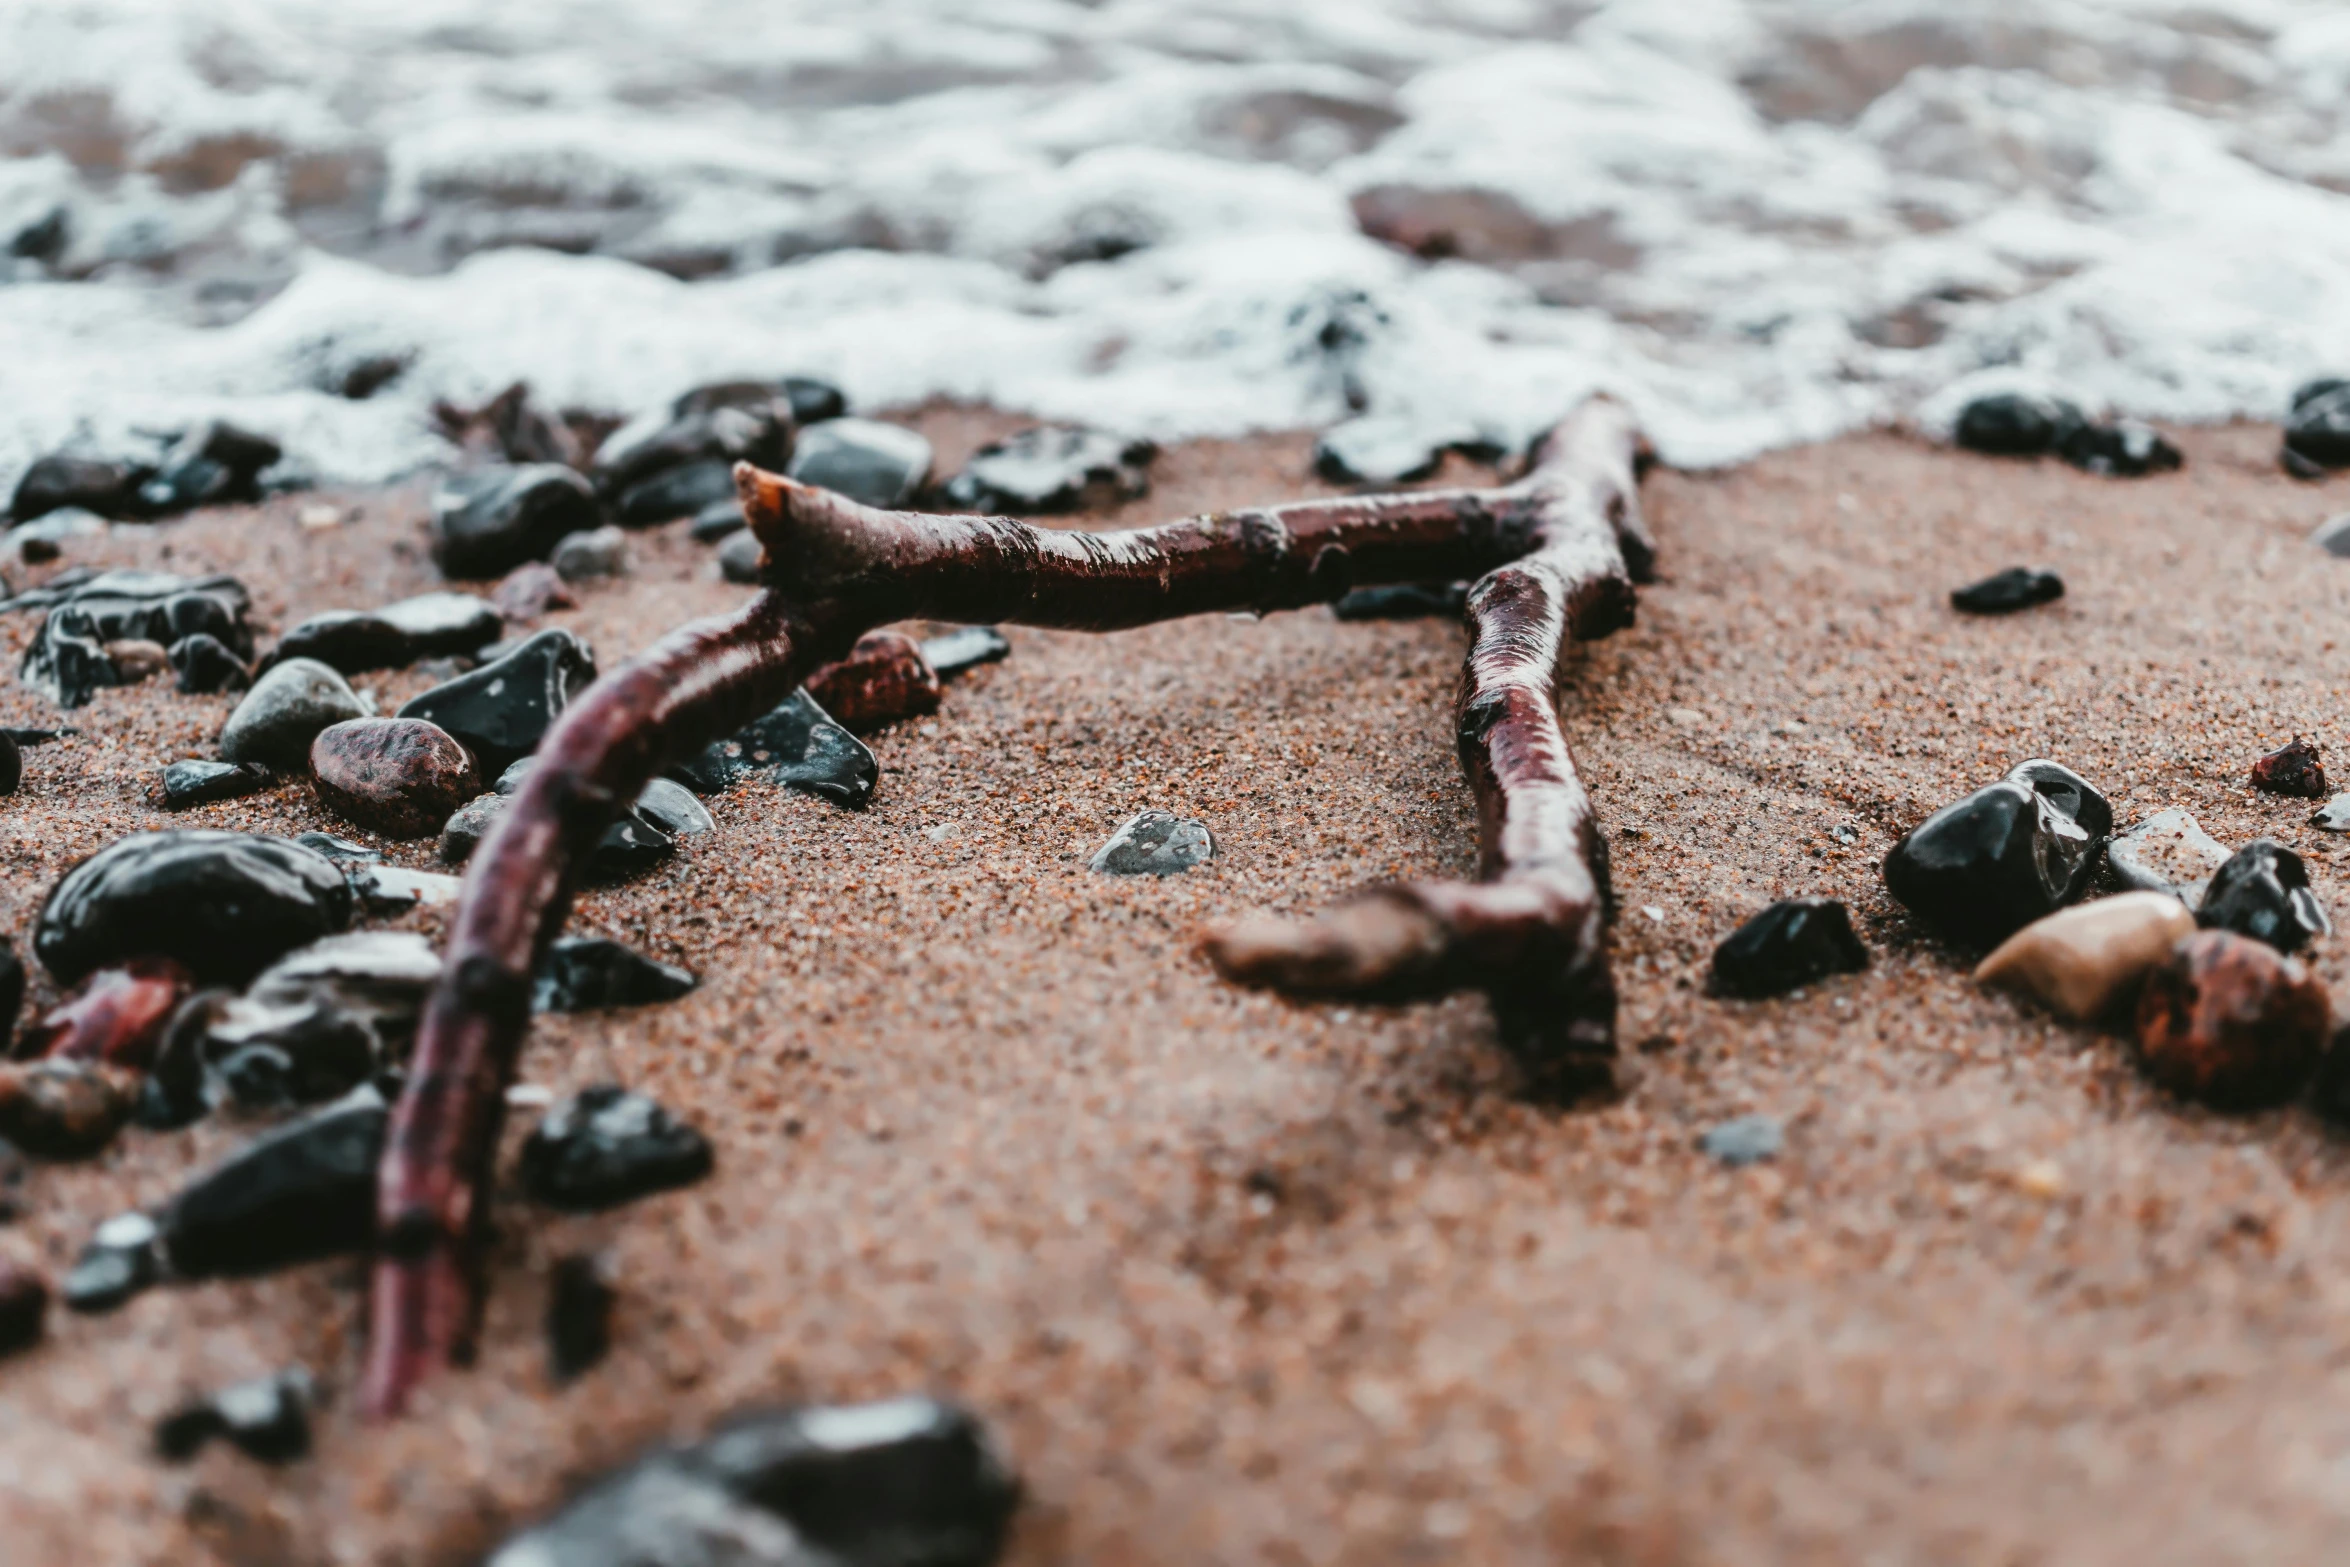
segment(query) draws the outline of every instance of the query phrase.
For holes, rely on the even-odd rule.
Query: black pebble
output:
[[[965,626],[927,639],[919,644],[919,651],[925,663],[943,679],[985,663],[1003,660],[1011,650],[1010,642],[993,626]]]
[[[1950,594],[1952,606],[1963,612],[1988,615],[2009,613],[2054,601],[2064,596],[2064,585],[2056,573],[2015,566]]]
[[[597,675],[593,652],[579,636],[559,627],[536,633],[499,658],[417,696],[398,709],[397,717],[429,720],[453,736],[474,754],[483,774],[491,777],[536,748],[555,718]]]
[[[6,1139],[0,1139],[0,1224],[10,1223],[23,1216],[27,1210],[25,1196],[30,1177],[30,1163],[24,1154]],[[0,1041],[0,1053],[4,1053],[5,1043]]]
[[[34,939],[34,953],[58,980],[69,983],[103,965],[134,956],[168,956],[183,962],[199,979],[241,983],[287,951],[346,928],[354,909],[349,883],[330,861],[282,838],[209,830],[133,833],[77,864],[60,879],[41,909]]]
[[[104,645],[117,640],[145,640],[169,647],[198,633],[213,636],[240,658],[251,650],[251,635],[245,621],[248,597],[242,585],[228,576],[189,579],[155,571],[115,570],[81,575],[62,573],[44,588],[11,600],[11,607],[47,607],[50,612],[24,654],[19,671],[21,681],[66,709],[84,705],[95,690],[118,683],[119,677]]]
[[[1985,788],[1937,812],[1899,842],[1883,862],[1887,889],[1922,922],[1961,944],[1988,948],[2023,926],[2077,900],[2088,884],[2103,837],[2029,782],[2011,778]],[[2111,809],[2091,790],[2108,823]],[[2094,821],[2098,808],[2086,808]]]
[[[1460,618],[1465,610],[1467,583],[1412,584],[1354,589],[1332,604],[1333,615],[1342,620],[1406,619],[1427,617]]]
[[[710,1145],[697,1129],[679,1122],[657,1102],[614,1085],[598,1085],[551,1109],[525,1142],[520,1163],[521,1182],[535,1200],[568,1211],[599,1211],[705,1178],[714,1165]]]
[[[2101,840],[2112,833],[2115,817],[2109,801],[2089,781],[2068,767],[2047,759],[2031,759],[2017,765],[2006,776],[2008,781],[2021,783],[2033,790],[2061,814]]]
[[[160,1280],[162,1269],[157,1249],[157,1227],[146,1215],[134,1212],[120,1215],[101,1224],[65,1279],[61,1293],[67,1307],[83,1314],[101,1314],[115,1310]]]
[[[1834,899],[1804,898],[1777,901],[1750,919],[1717,947],[1712,960],[1710,987],[1718,995],[1751,999],[1778,996],[1831,975],[1864,971],[1870,956],[1852,928],[1845,905]]]
[[[1159,450],[1153,441],[1073,425],[1039,425],[979,448],[966,465],[940,488],[943,500],[956,510],[1020,515],[1064,512],[1110,506],[1149,493],[1148,468]]]
[[[2237,851],[2213,874],[2196,915],[2198,926],[2227,930],[2265,943],[2289,955],[2330,930],[2330,922],[2310,887],[2305,863],[2296,852],[2269,839],[2257,839]]]
[[[260,763],[235,764],[203,759],[190,759],[167,765],[161,778],[166,809],[182,809],[201,804],[245,796],[270,786],[275,777],[271,769]]]
[[[572,1012],[606,1007],[643,1005],[673,999],[692,990],[698,982],[692,973],[640,954],[618,942],[598,937],[561,937],[554,942],[538,966],[533,985],[534,1012]]]
[[[611,1315],[618,1296],[609,1278],[610,1266],[605,1257],[576,1254],[559,1259],[553,1270],[545,1323],[551,1379],[559,1383],[570,1381],[600,1362],[609,1351],[611,1340]]]
[[[272,1375],[234,1384],[168,1415],[156,1427],[155,1440],[158,1455],[175,1462],[190,1460],[215,1437],[225,1437],[248,1456],[273,1465],[305,1458],[311,1447],[309,1409],[315,1395],[312,1381],[305,1369],[295,1368]]]
[[[537,464],[457,477],[434,501],[432,552],[436,561],[451,578],[497,578],[527,561],[544,559],[563,535],[597,526],[599,517],[594,493],[586,479],[566,466]]]
[[[763,772],[784,786],[823,797],[850,808],[862,807],[869,799],[878,777],[878,763],[869,747],[830,718],[803,687],[771,712],[747,725],[730,740],[714,743],[697,755],[670,767],[667,774],[702,794],[720,793],[735,781],[754,772]]]
[[[0,796],[12,795],[20,785],[22,774],[22,761],[21,748],[13,736],[0,731]]]
[[[2177,470],[2184,462],[2180,450],[2148,425],[2135,421],[2124,420],[2108,425],[2082,425],[2065,436],[2056,447],[2059,455],[2067,462],[2087,472],[2103,476],[2132,477]]]
[[[200,632],[181,639],[168,648],[168,659],[176,674],[178,691],[187,694],[209,694],[244,687],[252,678],[246,664],[222,641],[209,633]]]
[[[9,1053],[16,1021],[21,1009],[27,981],[25,966],[13,943],[4,937],[0,937],[0,1058],[5,1058]]]
[[[1993,455],[2028,456],[2054,451],[2065,438],[2085,425],[2077,407],[2063,400],[2022,393],[2005,393],[1974,399],[1959,414],[1954,434],[1959,447]]]
[[[175,1273],[190,1278],[251,1274],[365,1248],[373,1233],[376,1170],[389,1117],[383,1096],[370,1086],[301,1119],[267,1131],[182,1189],[161,1216],[162,1246]]]
[[[2325,378],[2305,384],[2295,393],[2284,431],[2284,453],[2323,470],[2350,466],[2350,379]]]

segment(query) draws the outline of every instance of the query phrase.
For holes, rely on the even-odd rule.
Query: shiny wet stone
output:
[[[613,1268],[607,1256],[577,1255],[560,1258],[551,1273],[545,1322],[550,1378],[559,1384],[576,1379],[604,1359],[611,1345],[611,1316],[618,1297],[612,1281]]]
[[[276,779],[270,768],[254,763],[240,764],[201,759],[190,759],[171,764],[162,771],[162,788],[165,808],[175,810],[245,796],[269,787]]]
[[[2306,384],[2296,392],[2284,428],[2284,449],[2293,456],[2323,469],[2350,466],[2350,380],[2327,378]]]
[[[2086,889],[2100,838],[2026,783],[2011,779],[1987,787],[1935,813],[1897,844],[1882,867],[1888,890],[1914,915],[1938,933],[1962,944],[1988,949],[2018,929],[2076,900]]]
[[[599,1211],[699,1181],[709,1174],[714,1164],[710,1145],[698,1130],[673,1118],[669,1111],[646,1096],[609,1084],[590,1088],[551,1109],[523,1144],[519,1169],[522,1184],[537,1202],[568,1211]]]
[[[137,570],[61,573],[44,588],[19,595],[1,607],[13,609],[47,608],[48,614],[20,660],[19,680],[52,702],[68,709],[85,704],[96,690],[124,682],[107,649],[108,644],[143,640],[167,647],[196,634],[213,635],[241,659],[251,650],[247,591],[232,577],[183,578],[172,574]]]
[[[2147,980],[2135,1015],[2138,1059],[2147,1076],[2170,1092],[2224,1110],[2248,1110],[2285,1102],[2297,1095],[2316,1070],[2328,1042],[2332,1011],[2324,983],[2300,964],[2259,941],[2224,930],[2203,930],[2181,942]]]
[[[154,1443],[159,1456],[176,1463],[190,1460],[214,1439],[225,1439],[248,1456],[269,1464],[285,1464],[307,1456],[312,1443],[310,1410],[316,1396],[313,1382],[306,1370],[298,1367],[267,1376],[236,1383],[178,1409],[157,1424]]]
[[[536,748],[555,718],[597,676],[593,652],[583,640],[569,630],[552,628],[535,633],[499,658],[413,698],[399,709],[397,717],[422,719],[441,727],[473,753],[484,775],[492,776]]]
[[[1215,842],[1206,824],[1154,809],[1142,812],[1122,823],[1088,862],[1090,869],[1112,875],[1167,875],[1183,873],[1211,859]]]
[[[871,420],[843,417],[802,432],[788,468],[789,476],[804,483],[820,486],[867,505],[893,509],[907,504],[928,479],[933,459],[930,443],[915,431]]]
[[[2061,439],[2056,448],[2059,457],[2087,473],[2111,477],[2138,477],[2180,469],[2184,460],[2180,450],[2151,427],[2130,419],[2102,425],[2082,425]]]
[[[335,610],[309,617],[284,634],[272,655],[273,661],[297,657],[314,659],[348,675],[377,669],[402,667],[428,657],[471,656],[503,635],[503,618],[494,604],[473,594],[433,592],[401,600],[372,611]]]
[[[2330,933],[2330,922],[2310,886],[2305,863],[2295,851],[2263,838],[2242,847],[2215,871],[2195,915],[2199,926],[2226,930],[2258,940],[2290,955],[2312,940]]]
[[[988,626],[966,626],[921,641],[919,648],[923,660],[942,678],[948,678],[979,665],[1004,659],[1012,649],[1010,643],[996,628]]]
[[[363,1087],[330,1105],[263,1133],[191,1182],[166,1206],[158,1220],[162,1247],[172,1272],[184,1278],[249,1275],[364,1248],[372,1238],[376,1171],[388,1121],[388,1108],[375,1088]]]
[[[333,725],[317,734],[310,749],[310,766],[321,803],[347,820],[396,840],[434,834],[453,810],[479,792],[480,779],[471,754],[439,725],[411,717],[354,719]]]
[[[168,665],[175,671],[177,689],[184,694],[210,694],[245,687],[252,678],[246,664],[220,639],[208,633],[196,633],[171,644],[167,652]]]
[[[2287,745],[2258,758],[2252,766],[2250,778],[2253,787],[2267,793],[2308,798],[2325,798],[2329,791],[2319,746],[2304,737],[2295,736]]]
[[[145,1213],[133,1212],[118,1215],[100,1224],[62,1283],[61,1297],[68,1308],[78,1313],[97,1314],[113,1311],[155,1284],[163,1276],[156,1223]]]
[[[995,514],[1027,515],[1102,509],[1148,494],[1148,469],[1158,450],[1155,442],[1076,425],[1039,425],[981,447],[960,471],[942,485],[943,500],[954,509]]]
[[[596,497],[587,480],[570,468],[555,464],[536,464],[454,476],[433,499],[432,553],[443,571],[455,579],[498,578],[526,561],[543,560],[562,536],[598,525]]]
[[[688,971],[643,955],[616,941],[598,937],[562,937],[553,942],[534,975],[532,1006],[537,1012],[574,1012],[608,1007],[644,1005],[673,999],[694,989],[699,981]]]
[[[407,1056],[426,998],[440,971],[440,958],[426,938],[415,932],[367,931],[326,938],[278,960],[241,994],[218,1008],[203,1027],[201,1058],[223,1081],[224,1097],[252,1106],[318,1103],[346,1093]],[[274,1080],[239,1082],[229,1063],[255,1050],[268,1052],[268,1069],[259,1057],[246,1061],[244,1072],[273,1071]]]
[[[44,1333],[49,1293],[45,1280],[29,1266],[0,1257],[0,1359],[24,1351],[39,1343]]]
[[[71,982],[99,967],[149,955],[176,958],[203,981],[242,982],[286,952],[344,928],[352,914],[352,892],[333,862],[285,839],[208,829],[131,834],[77,864],[60,879],[41,910],[34,936],[35,955],[62,982]]]
[[[2003,393],[1977,398],[1963,408],[1956,422],[1953,439],[1962,448],[1993,455],[2028,456],[2055,451],[2061,442],[2086,424],[2077,406],[2060,399],[2027,393]]]
[[[2002,571],[1950,594],[1953,607],[1965,613],[1985,615],[2007,614],[2052,602],[2064,596],[2064,584],[2054,573],[2033,568],[2015,567]]]
[[[871,750],[840,724],[835,723],[803,688],[776,708],[734,735],[669,768],[668,774],[702,795],[720,793],[742,777],[761,772],[785,787],[823,797],[850,808],[860,808],[869,800],[878,777],[878,762]]]
[[[369,708],[336,670],[312,659],[291,659],[278,662],[260,677],[233,711],[219,738],[219,750],[223,761],[260,763],[293,773],[306,768],[311,744],[319,732],[334,724],[368,715]]]
[[[1865,971],[1870,955],[1853,930],[1845,905],[1833,899],[1806,898],[1777,901],[1750,919],[1716,948],[1708,979],[1715,994],[1750,999],[1777,996],[1835,974]]]

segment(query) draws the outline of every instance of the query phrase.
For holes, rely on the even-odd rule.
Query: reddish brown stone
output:
[[[49,1292],[43,1277],[27,1267],[0,1258],[0,1357],[20,1352],[38,1343],[42,1335]]]
[[[901,633],[887,630],[868,633],[857,642],[847,658],[819,667],[806,680],[806,690],[835,721],[853,732],[864,733],[897,720],[936,711],[941,701],[941,681],[923,658],[915,641]]]
[[[93,973],[76,994],[49,1010],[25,1031],[17,1047],[20,1057],[86,1060],[143,1072],[150,1066],[169,1019],[194,982],[185,967],[166,957],[146,957]]]
[[[2310,741],[2296,735],[2287,746],[2259,758],[2252,767],[2251,782],[2255,788],[2275,794],[2323,799],[2329,791],[2318,747]]]
[[[530,561],[516,567],[505,576],[490,593],[491,601],[506,621],[517,622],[533,620],[554,608],[576,607],[577,599],[551,565],[543,561]]]
[[[2226,931],[2208,930],[2184,939],[2146,982],[2136,1014],[2139,1059],[2148,1076],[2171,1092],[2223,1109],[2251,1109],[2292,1099],[2315,1069],[2325,1048],[2330,1028],[2330,1002],[2324,981],[2264,943]]]
[[[136,1073],[85,1060],[57,1058],[0,1065],[0,1136],[36,1158],[64,1160],[90,1157],[103,1150],[125,1123],[133,1105],[139,1081]]]
[[[455,809],[483,789],[472,755],[443,728],[419,718],[377,718],[348,720],[325,729],[314,740],[309,758],[322,802],[347,819],[395,839],[434,835]]]

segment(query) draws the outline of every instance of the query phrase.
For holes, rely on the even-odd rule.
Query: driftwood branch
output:
[[[505,1097],[528,1022],[532,967],[567,915],[578,875],[606,824],[670,760],[740,728],[878,624],[917,618],[1109,631],[1203,612],[1303,608],[1363,586],[1482,576],[1468,602],[1474,636],[1459,708],[1460,751],[1481,803],[1485,881],[1388,888],[1306,925],[1251,925],[1211,938],[1210,954],[1229,976],[1300,993],[1423,996],[1466,987],[1486,990],[1508,1039],[1540,1080],[1611,1054],[1614,998],[1606,960],[1607,889],[1604,845],[1557,722],[1553,686],[1565,643],[1622,626],[1654,554],[1636,504],[1637,431],[1619,405],[1593,400],[1541,442],[1526,478],[1506,487],[1322,500],[1202,516],[1143,530],[1056,532],[1009,519],[882,512],[742,464],[735,472],[748,520],[764,549],[765,592],[738,615],[685,627],[595,684],[557,720],[523,786],[475,855],[388,1137],[379,1180],[377,1248],[363,1402],[374,1415],[396,1415],[437,1365],[467,1355],[478,1306],[477,1245]]]

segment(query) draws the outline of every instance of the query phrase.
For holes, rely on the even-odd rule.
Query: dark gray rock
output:
[[[307,1456],[311,1447],[310,1409],[315,1399],[315,1388],[307,1371],[299,1367],[234,1384],[178,1409],[158,1423],[154,1439],[158,1455],[172,1462],[187,1462],[215,1438],[225,1438],[252,1459],[271,1464],[289,1463]]]
[[[31,566],[58,559],[66,544],[74,540],[104,537],[108,530],[106,519],[79,506],[69,506],[50,511],[34,520],[18,523],[0,534],[0,558],[14,558]]]
[[[2330,378],[2308,383],[2296,392],[2284,429],[2284,450],[2288,455],[2323,469],[2350,466],[2350,380]]]
[[[560,937],[550,947],[534,975],[532,1006],[536,1012],[570,1012],[658,1003],[684,995],[696,987],[698,980],[688,971],[645,956],[616,941],[595,937]]]
[[[794,375],[783,377],[777,385],[789,404],[796,423],[802,427],[847,415],[849,405],[845,395],[838,386],[817,377]]]
[[[454,865],[467,862],[508,802],[508,796],[496,793],[480,795],[455,811],[444,825],[439,840],[438,851],[443,862]]]
[[[168,765],[161,774],[165,808],[175,810],[247,795],[269,787],[276,779],[270,768],[256,763],[240,764],[191,758]]]
[[[731,466],[739,460],[779,472],[792,456],[796,424],[789,395],[773,383],[731,382],[697,388],[675,400],[665,414],[643,415],[614,432],[598,449],[592,467],[599,490],[614,500],[624,521],[651,523],[689,514],[732,490]]]
[[[185,1187],[164,1210],[158,1222],[164,1255],[175,1275],[191,1279],[255,1274],[364,1248],[372,1240],[376,1170],[389,1117],[383,1096],[370,1085],[296,1121],[268,1130]]]
[[[22,476],[11,499],[10,516],[20,523],[72,506],[109,519],[144,515],[139,489],[155,473],[152,461],[53,454],[37,459]]]
[[[148,516],[168,515],[206,505],[257,500],[260,473],[280,460],[281,449],[276,441],[225,423],[211,422],[187,432],[167,450],[153,476],[138,487],[140,509]]]
[[[1460,583],[1409,584],[1353,589],[1332,603],[1333,614],[1343,621],[1438,617],[1458,620],[1464,614],[1468,584]]]
[[[1952,606],[1965,613],[1987,615],[2006,614],[2055,601],[2063,596],[2065,586],[2056,574],[2035,568],[2013,567],[1951,593]]]
[[[659,1103],[614,1084],[594,1086],[551,1109],[523,1144],[519,1170],[523,1186],[537,1202],[569,1211],[601,1211],[659,1192],[698,1182],[710,1173],[713,1163],[710,1145],[698,1130],[677,1120]]]
[[[615,508],[620,521],[631,526],[647,526],[694,515],[735,495],[731,460],[701,460],[665,470],[630,486],[621,494]]]
[[[559,1384],[573,1380],[605,1358],[611,1344],[611,1315],[618,1296],[612,1282],[613,1269],[607,1255],[576,1255],[559,1259],[552,1273],[545,1321],[551,1379]]]
[[[690,791],[669,778],[656,778],[647,784],[634,802],[635,813],[659,831],[672,838],[701,835],[715,830],[715,823],[708,811]]]
[[[495,579],[527,561],[540,560],[567,534],[598,525],[596,498],[587,480],[567,466],[537,464],[457,477],[433,499],[433,556],[444,572],[454,578]]]
[[[1115,875],[1166,875],[1182,873],[1212,858],[1215,843],[1206,824],[1154,809],[1141,812],[1121,825],[1087,863],[1092,870]]]
[[[168,662],[175,672],[177,689],[184,694],[209,694],[246,687],[252,677],[245,663],[225,643],[208,633],[198,633],[171,644],[167,652]]]
[[[2195,915],[2202,928],[2227,930],[2265,943],[2291,955],[2312,940],[2330,933],[2330,921],[2311,889],[2305,863],[2296,852],[2265,838],[2246,844],[2215,871]]]
[[[830,718],[804,689],[727,741],[714,743],[698,755],[669,768],[669,775],[701,794],[719,793],[744,776],[760,772],[788,788],[815,794],[854,809],[865,805],[878,778],[878,763],[870,749]]]
[[[298,658],[280,661],[263,674],[234,709],[220,735],[219,748],[224,761],[259,763],[297,774],[307,768],[311,745],[320,732],[337,723],[368,716],[368,706],[336,670],[318,661]]]
[[[2063,400],[2024,393],[2003,393],[1975,399],[1961,411],[1954,432],[1956,444],[1963,448],[1994,455],[2031,456],[2055,451],[2064,440],[2086,424],[2078,408]]]
[[[440,972],[440,959],[424,936],[411,932],[369,931],[330,937],[285,956],[256,978],[244,993],[216,1009],[205,1025],[201,1053],[207,1067],[219,1067],[246,1050],[267,1049],[282,1057],[286,1074],[281,1101],[308,1104],[338,1097],[405,1058],[426,999]]]
[[[119,840],[69,869],[51,892],[37,920],[33,950],[60,983],[72,983],[97,968],[144,955],[176,958],[200,980],[236,983],[249,979],[283,954],[345,928],[352,913],[352,893],[342,873],[327,859],[285,839],[207,829],[138,833]]]
[[[1000,661],[1011,652],[1011,644],[996,628],[989,626],[965,626],[925,640],[918,645],[923,661],[943,679],[985,663]]]
[[[905,1398],[862,1406],[805,1408],[741,1418],[698,1444],[656,1450],[575,1498],[553,1517],[512,1537],[490,1557],[486,1567],[826,1567],[987,1567],[999,1557],[1020,1487],[984,1429],[967,1413],[925,1398]]]
[[[789,476],[808,484],[820,486],[868,505],[892,509],[907,504],[928,479],[934,455],[928,441],[914,431],[875,421],[842,417],[819,425],[801,434],[789,467]]]
[[[0,1258],[0,1359],[35,1347],[43,1335],[49,1292],[45,1280],[29,1267]]]
[[[956,509],[994,514],[1047,514],[1108,507],[1149,493],[1148,467],[1159,451],[1154,442],[1074,425],[1039,425],[984,446],[941,488],[945,501]]]
[[[14,794],[21,783],[22,773],[21,747],[12,735],[0,731],[0,797]]]
[[[376,669],[402,667],[431,656],[472,656],[504,634],[504,622],[495,605],[476,595],[452,592],[433,592],[401,600],[372,611],[337,610],[311,616],[287,632],[272,654],[272,662],[298,657],[314,659],[348,675]]]
[[[2110,803],[2089,781],[2071,769],[2049,759],[2031,759],[2015,765],[2006,778],[2031,788],[2066,818],[2075,822],[2098,839],[2111,835],[2115,820]]]
[[[738,497],[730,490],[723,498],[712,501],[696,512],[690,530],[691,536],[698,542],[714,544],[744,530],[746,523]]]
[[[2011,779],[1987,787],[1935,813],[1898,843],[1883,864],[1888,891],[1923,922],[1960,944],[1989,948],[2029,923],[2079,899],[2094,871],[2101,838],[2028,783]]]
[[[2185,460],[2179,449],[2147,424],[2124,419],[2108,425],[2084,425],[2066,435],[2057,446],[2058,455],[2078,469],[2101,476],[2136,477],[2179,469]]]
[[[485,775],[493,775],[535,749],[554,719],[597,675],[593,654],[586,643],[569,630],[550,628],[531,636],[507,654],[412,699],[398,710],[398,717],[424,719],[447,731],[473,753]]]
[[[248,597],[242,585],[227,576],[188,579],[164,573],[126,570],[82,575],[62,574],[44,589],[19,595],[0,608],[48,607],[49,615],[27,648],[19,670],[20,680],[63,708],[82,706],[95,690],[122,682],[122,676],[105,650],[109,642],[147,641],[169,646],[195,634],[211,634],[241,657],[251,649],[251,637],[245,621]]]
[[[717,550],[716,555],[721,574],[726,581],[746,585],[760,584],[764,552],[761,542],[746,528],[725,538]]]
[[[1784,1129],[1779,1119],[1765,1115],[1746,1115],[1722,1122],[1708,1129],[1700,1138],[1701,1149],[1720,1163],[1733,1167],[1743,1167],[1775,1157],[1783,1149]]]
[[[102,1222],[65,1279],[61,1294],[66,1306],[79,1313],[95,1314],[113,1311],[159,1281],[162,1271],[156,1223],[145,1213],[128,1212]]]
[[[1866,971],[1870,956],[1852,928],[1846,907],[1838,900],[1811,898],[1779,900],[1752,917],[1715,949],[1709,977],[1710,988],[1717,994],[1753,1000],[1777,996],[1833,975]]]
[[[559,576],[568,584],[625,575],[628,569],[628,556],[625,536],[617,526],[606,526],[568,535],[556,545],[550,561]]]

